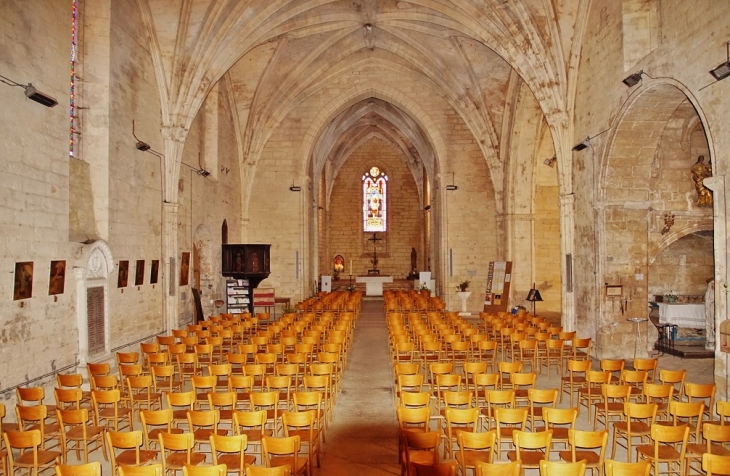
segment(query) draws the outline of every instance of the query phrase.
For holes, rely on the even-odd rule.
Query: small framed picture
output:
[[[49,281],[49,295],[53,295],[64,294],[65,286],[65,282],[66,260],[59,260],[57,261],[51,261]]]
[[[128,281],[129,262],[130,261],[126,260],[119,261],[118,282],[118,288],[123,288],[127,287]]]
[[[139,286],[144,284],[144,278],[145,260],[136,260],[135,277],[135,286]]]
[[[151,263],[150,280],[150,284],[156,284],[158,281],[159,264],[159,260],[152,260]]]
[[[34,262],[16,262],[15,265],[13,300],[18,300],[27,299],[32,297],[33,277],[33,270]]]
[[[605,286],[606,290],[606,296],[611,297],[618,297],[622,296],[623,292],[623,286],[621,285],[607,285]]]

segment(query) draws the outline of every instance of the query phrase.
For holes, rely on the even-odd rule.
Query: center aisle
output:
[[[353,345],[348,358],[348,366],[342,380],[342,392],[338,395],[332,424],[327,433],[327,440],[323,447],[321,468],[313,473],[321,475],[344,475],[371,476],[401,474],[398,462],[398,435],[392,393],[392,373],[388,352],[388,335],[382,300],[372,301],[364,301],[353,339]]]

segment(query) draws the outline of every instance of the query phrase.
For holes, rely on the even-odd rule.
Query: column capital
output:
[[[181,126],[162,126],[162,137],[166,140],[170,140],[182,143],[184,144],[188,134],[188,130]]]
[[[574,204],[575,199],[575,195],[573,193],[569,194],[563,195],[559,197],[559,203],[561,207],[570,206]]]

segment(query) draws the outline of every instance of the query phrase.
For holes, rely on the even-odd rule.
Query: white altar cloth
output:
[[[665,324],[676,325],[683,328],[705,328],[705,307],[704,303],[697,304],[679,303],[657,303],[659,307],[659,320],[660,324]]]
[[[366,296],[383,296],[383,283],[393,283],[393,276],[356,276],[356,283],[366,283]]]

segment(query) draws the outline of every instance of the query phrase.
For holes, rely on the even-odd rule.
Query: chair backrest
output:
[[[724,444],[730,442],[730,426],[714,424],[712,423],[704,423],[702,426],[702,434],[707,443],[707,453],[711,452],[711,447],[712,443],[716,442],[724,446]]]
[[[291,472],[290,465],[286,465],[268,468],[264,467],[247,465],[245,471],[245,476],[290,476]]]
[[[210,466],[201,466],[186,464],[184,464],[182,472],[183,472],[183,476],[226,476],[227,468],[225,464],[222,464]]]
[[[552,437],[553,433],[551,429],[546,431],[538,432],[515,431],[513,434],[513,438],[516,449],[517,459],[521,459],[520,454],[522,449],[545,449],[545,456],[547,459],[551,445]]]
[[[555,425],[570,425],[571,429],[575,427],[575,423],[578,413],[578,408],[543,408],[543,418],[548,428],[551,428]]]
[[[582,460],[578,462],[569,463],[553,462],[545,460],[540,460],[540,476],[584,476],[586,469],[586,461]]]
[[[502,424],[517,425],[520,430],[524,430],[528,414],[528,408],[494,408],[494,414],[497,426],[501,426]]]
[[[605,461],[605,472],[606,476],[649,476],[652,466],[648,460],[641,460],[637,462],[629,463],[609,459]]]
[[[707,474],[707,476],[713,476],[713,474],[726,475],[730,475],[730,456],[714,455],[708,452],[703,454],[702,461],[702,468]]]
[[[101,476],[101,466],[100,462],[91,462],[91,463],[71,465],[61,464],[56,465],[55,470],[57,476]]]
[[[521,466],[521,461],[515,461],[507,463],[491,463],[483,461],[475,461],[476,476],[518,476],[522,473]]]
[[[674,444],[681,443],[682,457],[685,451],[689,434],[689,425],[669,426],[653,424],[650,431],[650,436],[654,442],[655,454],[656,456],[661,444]]]
[[[432,464],[411,463],[411,468],[413,471],[414,476],[456,476],[458,467],[458,463],[454,460],[445,462]]]
[[[431,408],[410,408],[401,406],[396,409],[397,418],[401,429],[414,427],[428,429],[431,412]]]
[[[634,419],[639,420],[646,420],[645,423],[653,426],[655,421],[658,405],[655,403],[638,403],[626,402],[624,405],[624,414],[627,420],[627,429],[630,433],[632,423]]]

